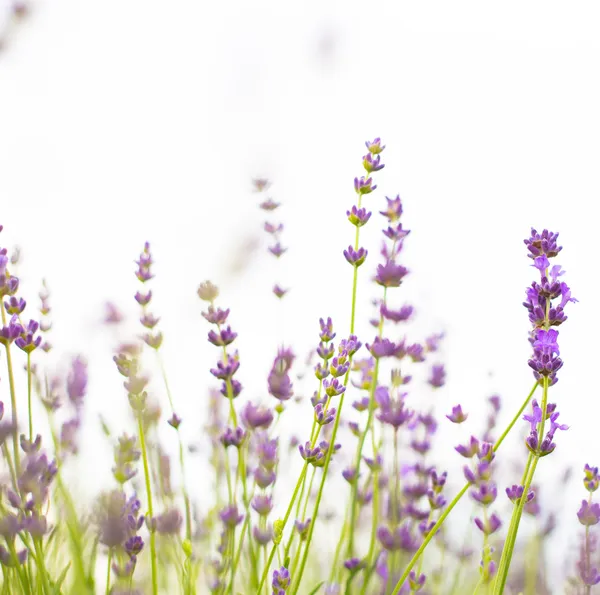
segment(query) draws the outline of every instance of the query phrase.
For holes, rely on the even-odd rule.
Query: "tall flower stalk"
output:
[[[557,245],[558,234],[545,230],[540,234],[532,228],[530,238],[524,240],[534,267],[539,272],[540,282],[534,281],[526,291],[527,298],[524,304],[529,314],[529,319],[533,326],[530,337],[530,342],[533,348],[533,354],[528,363],[543,391],[541,406],[534,400],[531,414],[523,417],[530,425],[530,433],[526,440],[526,446],[529,452],[521,483],[522,496],[515,500],[513,512],[501,558],[494,588],[495,595],[501,595],[505,586],[516,541],[520,520],[539,460],[552,453],[556,447],[554,437],[557,430],[567,430],[568,426],[558,423],[559,414],[555,405],[547,403],[549,388],[557,382],[557,372],[564,365],[559,356],[558,331],[552,328],[561,325],[567,318],[563,310],[568,303],[576,301],[571,295],[570,287],[559,279],[564,273],[560,265],[551,265],[550,259],[555,258],[563,248]],[[546,421],[550,421],[550,428],[546,434]]]

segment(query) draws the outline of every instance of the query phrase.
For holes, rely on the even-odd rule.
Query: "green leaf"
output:
[[[60,595],[62,583],[65,581],[68,571],[69,570],[71,565],[71,561],[69,561],[59,576],[54,586],[54,591],[56,595]]]
[[[326,582],[324,581],[319,582],[309,594],[310,595],[315,595],[323,585]]]

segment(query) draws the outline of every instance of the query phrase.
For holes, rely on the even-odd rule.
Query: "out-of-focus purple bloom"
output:
[[[272,290],[276,297],[280,298],[280,299],[284,297],[288,292],[290,290],[286,289],[284,289],[279,285],[277,284],[273,286]]]
[[[78,409],[82,406],[84,397],[86,393],[88,380],[87,367],[87,363],[81,357],[77,357],[72,360],[71,370],[67,379],[67,393],[70,400],[73,404]]]
[[[159,533],[165,535],[175,535],[179,534],[183,520],[181,513],[176,509],[170,509],[150,521],[153,527]],[[223,517],[221,517],[222,521]]]
[[[383,548],[389,551],[395,551],[402,550],[408,553],[414,553],[418,548],[418,543],[416,539],[412,534],[409,526],[406,522],[400,525],[391,530],[384,526],[380,526],[377,531],[377,537]]]
[[[237,351],[233,354],[228,354],[224,357],[225,361],[221,358],[217,363],[217,367],[210,370],[212,375],[221,380],[231,379],[238,370],[240,365],[238,352]]]
[[[398,357],[403,352],[404,346],[402,343],[396,344],[386,338],[376,337],[371,345],[367,344],[367,348],[375,358],[390,357]]]
[[[279,258],[288,250],[282,246],[280,242],[277,242],[277,243],[273,245],[268,247],[269,252],[275,256],[277,258]]]
[[[218,333],[213,330],[209,331],[208,335],[208,339],[213,345],[218,346],[226,346],[230,344],[234,341],[237,336],[237,333],[233,332],[229,326],[224,329],[221,329]]]
[[[596,503],[590,503],[586,500],[582,500],[582,504],[577,514],[580,523],[585,526],[589,526],[596,525],[600,520],[600,504]]]
[[[150,302],[152,298],[152,292],[150,289],[148,292],[144,293],[137,291],[134,297],[138,304],[142,306],[147,306]]]
[[[257,526],[253,527],[253,535],[255,540],[261,545],[266,545],[272,540],[273,536],[273,529],[271,525],[269,525],[263,529],[262,529]]]
[[[24,549],[18,552],[16,558],[17,558],[16,563],[14,558],[8,551],[4,546],[0,545],[0,563],[4,566],[8,568],[13,568],[17,565],[23,565],[27,560],[28,549]]]
[[[236,505],[228,505],[221,510],[219,514],[221,520],[228,528],[233,528],[243,521],[244,515],[239,513]]]
[[[468,414],[464,413],[460,404],[452,408],[452,413],[446,416],[451,422],[459,424],[464,422],[468,418]]]
[[[524,489],[522,485],[513,485],[505,490],[508,497],[513,503],[517,504],[520,498],[522,497]],[[529,490],[526,498],[526,502],[532,501],[535,496],[534,490]]]
[[[311,517],[303,521],[296,519],[294,523],[294,527],[300,537],[300,541],[306,541],[309,531],[311,523]]]
[[[397,310],[393,310],[387,307],[387,306],[383,301],[380,307],[380,312],[381,316],[386,319],[396,323],[406,321],[411,317],[414,311],[413,307],[409,305],[405,305]]]
[[[261,516],[267,516],[271,511],[273,507],[272,496],[264,494],[256,494],[253,498],[251,504],[252,508]]]
[[[259,428],[266,429],[270,426],[274,418],[272,410],[265,407],[255,406],[252,402],[248,402],[242,411],[241,416],[242,421],[247,428],[255,430]]]
[[[479,503],[487,506],[495,501],[497,496],[497,488],[496,484],[492,483],[486,483],[481,483],[470,491],[470,494],[473,499]]]
[[[291,350],[282,347],[280,348],[271,368],[268,378],[268,389],[270,394],[281,401],[288,401],[293,395],[293,386],[289,374],[293,361],[295,357]]]
[[[228,446],[233,446],[238,449],[242,444],[245,437],[245,432],[240,426],[234,429],[227,427],[221,436],[220,441],[226,449]]]
[[[456,446],[455,450],[465,458],[471,458],[475,456],[479,451],[479,443],[478,439],[473,436],[471,436],[469,444],[467,446],[461,445]]]
[[[437,365],[433,365],[431,369],[431,373],[430,377],[428,381],[431,386],[435,388],[439,388],[443,386],[445,382],[446,374],[443,364],[439,364]]]
[[[379,285],[386,287],[399,287],[401,284],[404,277],[408,274],[408,270],[404,266],[396,264],[393,260],[389,260],[384,264],[378,264],[375,280]]]
[[[396,429],[413,419],[414,411],[405,408],[404,395],[400,395],[395,399],[391,399],[388,392],[380,391],[376,396],[380,406],[380,410],[377,416],[380,421],[389,425]]]

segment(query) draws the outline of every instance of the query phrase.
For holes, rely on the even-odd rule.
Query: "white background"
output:
[[[276,2],[120,1],[61,0],[33,3],[30,17],[16,24],[0,14],[0,221],[5,227],[0,244],[23,246],[22,288],[33,305],[42,276],[52,289],[54,359],[63,370],[69,355],[82,352],[89,359],[91,379],[84,452],[109,464],[95,415],[102,410],[116,430],[127,428],[126,401],[110,356],[114,340],[101,324],[104,301],[113,299],[135,323],[133,262],[145,240],[151,241],[156,264],[154,311],[162,316],[167,367],[188,440],[193,441],[201,428],[215,350],[205,342],[206,327],[195,291],[199,281],[210,277],[222,287],[222,304],[231,306],[243,364],[239,374],[249,397],[266,396],[265,376],[279,340],[293,344],[300,355],[315,344],[318,316],[332,315],[342,335],[347,327],[351,271],[340,253],[353,237],[344,213],[353,203],[352,178],[359,173],[364,140],[380,135],[387,145],[377,193],[365,201],[376,213],[386,195],[402,194],[407,228],[414,230],[406,242],[405,263],[413,272],[395,299],[414,303],[419,315],[415,338],[443,329],[448,334],[442,355],[448,366],[448,385],[433,397],[440,412],[459,402],[471,415],[467,428],[442,430],[438,457],[460,473],[450,447],[484,422],[486,397],[497,391],[505,400],[502,423],[510,418],[531,386],[524,288],[535,276],[522,243],[531,226],[559,231],[567,282],[580,302],[571,306],[559,339],[565,364],[552,396],[572,430],[559,435],[557,453],[540,463],[538,474],[552,482],[544,504],[560,509],[564,535],[573,543],[584,462],[600,463],[597,396],[598,224],[600,133],[599,41],[600,7],[597,3],[449,2],[389,3],[305,2],[302,9]],[[272,196],[283,203],[284,244],[290,248],[280,262],[247,247],[265,239],[249,179],[260,174],[273,179]],[[376,215],[362,237],[372,254],[361,272],[365,280],[376,261],[381,221]],[[368,339],[369,300],[379,292],[363,284],[359,293],[362,337]],[[275,279],[292,288],[281,312],[269,290]],[[97,464],[85,477],[85,492],[92,495],[106,479]],[[573,465],[575,478],[558,501],[554,495],[566,464]],[[525,455],[517,440],[505,452],[505,466]],[[4,367],[0,367],[0,393],[7,399]]]

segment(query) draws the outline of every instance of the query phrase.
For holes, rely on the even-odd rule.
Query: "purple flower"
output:
[[[291,578],[288,569],[282,566],[279,570],[274,570],[273,573],[272,583],[273,591],[273,595],[285,595],[287,590],[290,585]]]
[[[0,563],[4,566],[9,568],[13,568],[17,565],[23,565],[27,560],[27,556],[28,552],[26,548],[18,552],[16,558],[17,558],[16,563],[13,557],[4,546],[0,545]]]
[[[229,326],[217,333],[213,330],[209,331],[208,335],[208,339],[213,345],[218,346],[225,346],[230,344],[234,341],[237,336],[237,333],[233,332]]]
[[[496,514],[492,514],[491,516],[484,521],[478,518],[474,518],[475,525],[486,535],[490,535],[494,533],[501,527],[502,523],[498,516]]]
[[[322,426],[330,424],[335,418],[337,409],[333,408],[325,410],[323,405],[319,402],[314,409],[315,415],[314,415],[316,423]]]
[[[370,153],[374,155],[380,154],[385,148],[385,145],[381,146],[381,139],[378,137],[371,141],[366,141],[365,144]]]
[[[423,574],[417,575],[414,570],[409,573],[409,583],[412,593],[415,593],[421,590],[425,584],[426,580],[426,576]]]
[[[388,308],[386,304],[382,302],[380,309],[380,313],[385,319],[396,323],[406,321],[412,316],[414,309],[412,306],[408,305],[403,306],[398,310],[392,310]]]
[[[238,370],[240,365],[238,352],[237,351],[233,354],[227,354],[225,360],[222,359],[217,362],[217,367],[210,370],[212,375],[221,380],[231,379]]]
[[[19,323],[17,315],[13,315],[10,320],[8,324],[0,329],[0,342],[6,346],[14,341],[22,334],[24,330],[20,323]]]
[[[124,548],[127,554],[131,557],[136,556],[142,551],[144,544],[143,539],[139,536],[136,535],[129,538],[124,544]]]
[[[378,186],[372,184],[372,178],[370,177],[367,178],[363,177],[354,177],[354,189],[358,195],[365,195],[370,193],[375,190]]]
[[[255,540],[261,545],[266,545],[272,540],[273,536],[273,529],[271,525],[269,525],[263,529],[262,529],[257,526],[253,527],[253,535]]]
[[[226,448],[230,446],[234,446],[235,448],[239,448],[243,442],[245,437],[245,433],[241,427],[238,427],[234,429],[227,427],[221,436],[220,441],[223,445]]]
[[[513,503],[517,504],[520,498],[522,497],[524,489],[522,485],[513,485],[505,490],[508,497]],[[531,502],[535,496],[534,490],[529,490],[526,500],[527,503]]]
[[[366,561],[355,557],[345,560],[344,563],[344,567],[348,570],[353,574],[361,570],[366,567]]]
[[[468,418],[468,414],[464,413],[460,404],[452,408],[452,413],[445,416],[452,422],[458,424],[462,423]]]
[[[285,248],[279,243],[281,242],[277,242],[275,245],[271,246],[268,247],[269,252],[271,252],[276,258],[280,258],[287,250],[287,248]]]
[[[344,256],[348,263],[356,267],[361,266],[364,262],[368,254],[367,250],[361,247],[356,251],[352,246],[348,246],[348,248],[343,251]]]
[[[523,240],[529,252],[528,256],[533,259],[539,256],[544,255],[548,257],[555,257],[563,249],[557,245],[557,239],[559,234],[551,232],[546,229],[540,234],[532,227],[530,238]]]
[[[338,396],[345,392],[346,388],[337,378],[330,379],[332,380],[326,379],[323,382],[323,388],[326,394],[330,397]]]
[[[469,444],[467,446],[461,445],[456,446],[455,450],[465,458],[471,458],[475,456],[479,451],[479,443],[478,439],[473,436],[471,436]]]
[[[371,345],[366,345],[367,348],[375,358],[390,357],[395,357],[400,355],[404,348],[403,344],[396,344],[385,338],[376,337]]]
[[[443,364],[439,364],[437,365],[433,365],[431,369],[431,375],[428,381],[431,386],[435,388],[439,388],[443,386],[445,382],[446,373]]]
[[[87,388],[88,377],[87,372],[87,363],[80,357],[75,357],[72,361],[71,371],[67,379],[67,393],[70,400],[75,406],[77,408],[81,407]]]
[[[279,285],[277,284],[273,286],[272,290],[276,297],[280,298],[280,299],[284,297],[284,295],[288,293],[289,289],[284,289]]]
[[[578,518],[580,523],[585,526],[590,526],[595,525],[599,522],[600,518],[600,504],[596,503],[590,503],[586,500],[582,500],[582,504],[579,511],[577,513]]]
[[[384,526],[380,526],[377,531],[377,537],[383,548],[389,551],[395,551],[402,550],[408,553],[414,553],[418,548],[418,542],[411,532],[408,524],[405,523],[391,530]]]
[[[496,500],[497,494],[497,488],[496,484],[492,483],[488,483],[482,482],[477,487],[472,489],[470,493],[471,497],[476,501],[486,506],[492,503]]]
[[[251,402],[248,402],[242,411],[241,416],[243,422],[246,427],[250,429],[259,429],[257,428],[267,429],[271,424],[274,418],[273,413],[270,409],[256,406]]]
[[[301,541],[306,541],[309,531],[311,523],[311,518],[309,518],[304,521],[297,519],[295,520],[294,525],[295,530],[298,532]]]
[[[146,306],[150,303],[152,296],[152,292],[150,289],[147,293],[143,293],[139,291],[137,292],[136,293],[134,297],[138,304],[142,306]]]
[[[244,519],[244,515],[238,513],[237,505],[228,505],[221,510],[219,514],[220,519],[225,525],[231,529],[236,527]]]
[[[384,264],[379,264],[377,268],[377,272],[375,280],[379,285],[386,287],[399,287],[401,284],[404,277],[409,272],[403,265],[397,265],[393,260],[389,260]]]
[[[252,500],[251,504],[253,509],[261,516],[267,516],[271,511],[273,507],[272,497],[268,495],[264,494],[256,494]]]
[[[17,315],[21,314],[24,310],[26,306],[26,302],[24,299],[15,297],[16,296],[11,296],[8,301],[4,303],[7,313],[11,315]]]
[[[586,489],[590,492],[594,492],[598,489],[600,482],[599,467],[592,467],[586,464],[584,468],[584,485]]]
[[[381,158],[379,154],[374,155],[369,153],[363,157],[363,166],[365,170],[369,174],[373,172],[379,171],[386,166],[381,162]]]
[[[321,317],[319,321],[320,327],[320,337],[322,342],[326,343],[332,340],[337,335],[333,331],[333,325],[331,317],[328,317],[326,321]]]
[[[361,227],[365,225],[369,220],[372,213],[367,211],[365,208],[358,208],[357,206],[353,206],[351,210],[346,212],[348,219],[351,223],[357,227]]]
[[[278,438],[270,439],[269,438],[266,432],[263,432],[255,434],[256,444],[256,452],[261,465],[267,470],[271,470],[276,467],[278,460]]]

